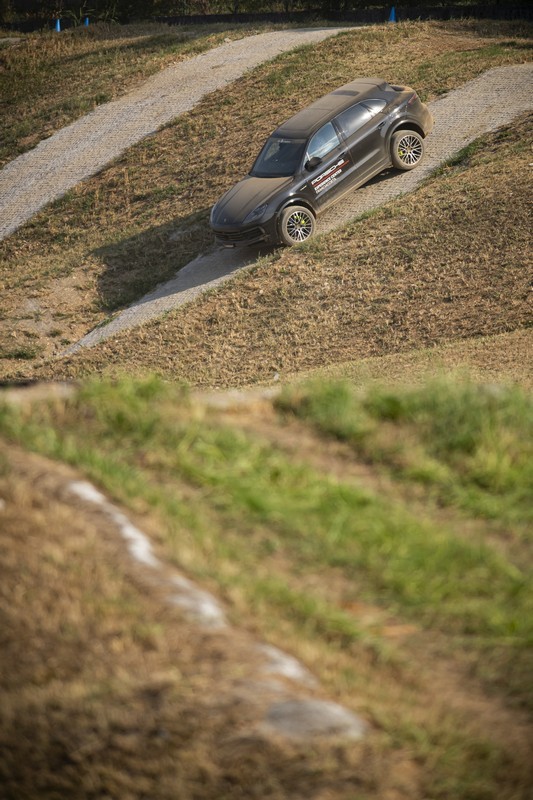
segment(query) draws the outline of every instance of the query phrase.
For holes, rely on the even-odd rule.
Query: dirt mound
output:
[[[368,439],[328,436],[306,417],[302,388],[273,405],[270,392],[196,393],[191,397],[174,385],[151,379],[143,382],[94,382],[66,393],[20,392],[0,412],[0,528],[0,630],[1,634],[0,795],[7,798],[149,797],[159,800],[264,800],[347,800],[357,795],[383,800],[445,796],[507,800],[527,797],[531,783],[529,695],[527,589],[529,551],[524,538],[527,494],[514,491],[524,486],[527,427],[519,392],[470,391],[468,421],[482,419],[473,441],[491,442],[480,492],[507,485],[487,520],[474,482],[480,475],[470,447],[447,472],[429,471],[423,441],[434,444],[436,428],[414,430],[410,413],[394,427],[387,409],[408,408],[382,393],[383,426],[368,427]],[[236,628],[207,630],[190,624],[146,564],[133,563],[117,530],[127,520],[150,537],[153,555],[169,568],[184,570],[217,598]],[[321,685],[336,702],[368,722],[362,741],[311,736],[303,743],[293,739],[296,724],[317,730]],[[465,420],[457,413],[455,384],[434,416],[441,441],[465,429]],[[289,672],[280,670],[278,649],[249,649],[260,637],[292,654]],[[77,465],[78,470],[18,450],[11,439]],[[498,437],[486,422],[489,409],[505,410],[506,426]],[[88,503],[99,492],[78,489],[90,477],[112,501]],[[449,504],[454,481],[469,488],[460,505]],[[294,664],[307,665],[306,680],[296,686]],[[334,403],[335,415],[350,432],[349,415]],[[435,389],[428,390],[422,414],[435,405]],[[405,480],[416,460],[420,482]],[[337,727],[339,705],[326,705]],[[269,660],[267,674],[257,672]]]

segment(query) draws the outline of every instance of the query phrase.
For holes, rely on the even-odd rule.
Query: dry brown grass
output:
[[[449,170],[413,195],[393,202],[367,219],[316,240],[304,250],[279,251],[277,257],[178,312],[73,357],[47,366],[42,374],[72,377],[96,371],[153,370],[172,378],[181,378],[199,386],[233,386],[263,381],[330,364],[408,351],[454,340],[496,335],[525,327],[531,322],[529,245],[528,178],[530,123],[527,119],[511,128],[488,137],[485,146],[465,164]]]
[[[309,60],[309,49],[288,54],[250,73],[225,90],[205,99],[195,110],[131,150],[112,167],[82,185],[0,245],[4,319],[1,323],[0,346],[3,352],[5,374],[29,375],[38,356],[56,354],[104,318],[108,310],[126,305],[175,271],[211,244],[212,237],[206,226],[207,210],[217,197],[247,170],[264,137],[285,117],[331,88],[358,74],[379,72],[387,79],[414,84],[427,99],[458,85],[491,66],[524,60],[523,41],[510,38],[512,30],[495,25],[409,23],[354,31],[317,46]]]
[[[533,361],[533,330],[527,328],[492,336],[452,341],[426,348],[406,351],[342,363],[334,363],[327,367],[304,371],[288,376],[288,380],[304,380],[318,374],[332,378],[344,377],[358,384],[366,384],[376,381],[381,383],[385,380],[395,384],[416,384],[448,374],[454,374],[459,378],[466,376],[479,383],[518,383],[529,391],[533,390],[533,375],[530,366]]]
[[[17,155],[33,147],[40,141],[101,103],[107,102],[125,93],[160,69],[222,43],[225,37],[237,38],[257,31],[250,26],[241,26],[236,29],[221,26],[175,27],[154,23],[123,25],[101,23],[62,31],[59,35],[52,31],[20,36],[11,46],[0,50],[0,166]]]

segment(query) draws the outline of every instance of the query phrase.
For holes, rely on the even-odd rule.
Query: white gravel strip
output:
[[[298,661],[293,657],[285,653],[272,645],[263,644],[258,646],[258,650],[266,660],[263,667],[263,672],[267,674],[271,674],[284,677],[295,682],[312,686],[319,685],[313,675]]]
[[[376,208],[394,198],[412,191],[437,167],[479,136],[507,124],[520,114],[533,109],[533,64],[524,64],[492,69],[429,105],[435,120],[435,129],[426,141],[426,159],[418,169],[404,173],[389,170],[364,187],[354,192],[320,218],[318,230],[322,232],[331,230],[372,209]],[[90,347],[125,330],[142,324],[195,299],[199,294],[228,280],[235,272],[253,264],[258,258],[258,249],[251,248],[243,250],[231,250],[217,249],[198,257],[187,265],[170,281],[161,285],[112,319],[105,325],[95,329],[65,351],[64,355],[69,355],[84,347]]]
[[[283,682],[256,683],[257,692],[267,689],[276,698],[268,704],[255,732],[261,736],[275,735],[298,741],[321,738],[361,740],[370,729],[362,718],[337,703],[308,696],[294,694],[294,690],[307,690],[319,687],[315,678],[297,659],[271,645],[257,642],[252,648],[260,657],[258,676],[267,675],[283,679]],[[157,575],[158,583],[172,590],[167,601],[180,607],[187,616],[200,627],[217,631],[229,628],[225,615],[216,598],[183,576],[175,573],[169,576],[168,568],[154,555],[152,545],[146,534],[131,523],[127,516],[90,483],[86,481],[71,481],[68,485],[69,492],[88,504],[96,506],[116,525],[127,545],[130,555],[138,562]]]
[[[241,77],[245,72],[285,51],[307,44],[317,43],[346,29],[340,28],[290,30],[270,32],[229,42],[202,54],[167,68],[152,77],[140,87],[117,100],[97,107],[93,112],[61,130],[27,153],[15,159],[0,171],[0,240],[12,233],[48,203],[60,197],[82,180],[96,173],[134,144],[198,103],[202,97]]]
[[[151,543],[147,536],[131,522],[124,514],[90,483],[85,481],[74,481],[69,484],[70,492],[85,501],[99,507],[118,528],[127,545],[130,554],[135,560],[159,574],[159,580],[173,590],[168,601],[179,606],[197,622],[208,627],[223,628],[228,626],[223,610],[214,596],[198,587],[182,575],[175,574],[168,578],[165,574],[166,569],[160,560],[154,555]]]

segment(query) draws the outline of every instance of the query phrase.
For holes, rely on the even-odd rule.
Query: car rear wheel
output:
[[[398,169],[405,170],[411,170],[420,164],[424,156],[424,141],[421,135],[415,131],[407,130],[400,130],[392,136],[391,155],[393,166]]]
[[[280,237],[282,242],[286,245],[291,246],[302,242],[312,237],[315,231],[315,218],[311,211],[304,207],[294,206],[289,206],[282,211],[280,222]]]

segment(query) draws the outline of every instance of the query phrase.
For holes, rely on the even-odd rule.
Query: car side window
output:
[[[387,104],[387,101],[382,99],[373,99],[369,100],[365,100],[364,104],[371,112],[373,116],[380,112],[384,109]]]
[[[328,122],[314,134],[309,143],[307,151],[307,161],[314,157],[322,158],[335,148],[341,144],[332,122]]]
[[[364,125],[366,122],[372,118],[373,114],[369,109],[360,103],[347,109],[336,117],[336,121],[345,137],[349,137],[351,135]]]

